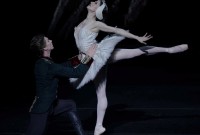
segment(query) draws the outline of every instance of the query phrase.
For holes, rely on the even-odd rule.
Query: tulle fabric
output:
[[[124,39],[124,37],[119,35],[114,34],[110,36],[105,37],[101,42],[97,43],[96,38],[98,35],[98,33],[92,32],[90,31],[85,27],[81,28],[75,28],[75,30],[74,35],[77,47],[78,48],[80,52],[84,52],[85,53],[92,44],[96,44],[98,46],[95,54],[93,57],[94,60],[84,77],[80,78],[70,78],[70,82],[75,86],[75,88],[79,89],[87,83],[95,78],[95,77],[99,71],[106,63],[115,47],[118,43]]]

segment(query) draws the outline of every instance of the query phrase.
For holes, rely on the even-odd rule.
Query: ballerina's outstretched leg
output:
[[[183,52],[187,50],[188,49],[188,45],[186,44],[180,44],[182,45],[178,45],[171,47],[165,47],[149,46],[145,46],[134,49],[115,49],[112,54],[109,61],[110,63],[120,61],[118,60],[129,59],[145,54],[150,55],[153,55],[159,53],[167,53],[171,54]]]

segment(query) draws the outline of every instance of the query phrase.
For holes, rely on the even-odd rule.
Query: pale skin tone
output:
[[[132,34],[127,31],[120,28],[109,26],[102,22],[96,20],[96,16],[95,12],[96,10],[100,5],[100,1],[98,0],[99,1],[91,2],[87,7],[88,13],[86,19],[81,22],[78,27],[85,27],[92,32],[98,33],[100,31],[111,33],[114,33],[131,39],[135,39],[139,41],[140,43],[145,44],[147,43],[145,42],[153,37],[151,35],[147,35],[147,33],[143,36],[139,36]],[[105,111],[107,107],[107,99],[105,89],[106,91],[106,78],[104,70],[103,70],[99,72],[101,72],[103,76],[99,76],[98,74],[94,81],[94,82],[97,88],[96,90],[98,102],[97,105],[97,120],[95,128],[94,135],[99,135],[105,132],[105,128],[102,125],[105,113]],[[117,56],[122,54],[118,53],[117,53],[115,57],[119,57]],[[139,51],[142,53],[144,52]],[[121,57],[120,59],[122,59]]]
[[[138,40],[140,43],[145,44],[146,44],[146,41],[152,38],[152,36],[147,34],[147,33],[143,36],[139,36],[132,34],[127,31],[123,29],[110,26],[109,26],[102,22],[98,21],[96,21],[96,17],[95,13],[96,9],[100,6],[100,1],[94,1],[96,2],[91,2],[90,5],[87,6],[88,13],[86,18],[81,24],[85,25],[90,31],[98,33],[99,31],[103,31],[105,32],[118,34],[127,38],[134,39]]]
[[[86,19],[81,22],[78,26],[79,27],[85,27],[91,31],[91,32],[95,32],[97,33],[100,31],[111,33],[113,33],[124,36],[124,37],[137,40],[142,44],[146,44],[146,40],[147,41],[152,38],[152,36],[147,34],[147,33],[143,36],[138,36],[120,28],[109,26],[102,22],[96,20],[96,16],[95,12],[96,10],[100,5],[100,1],[94,1],[96,2],[91,2],[87,7],[88,13]],[[103,69],[99,72],[94,80],[95,86],[96,84],[97,104],[97,118],[95,128],[94,135],[99,135],[106,131],[102,124],[107,107],[106,86],[106,68],[101,68]],[[115,62],[120,60],[133,58],[142,55],[146,53],[140,49],[115,49],[112,55],[110,56],[112,57],[109,62]],[[155,47],[151,49],[148,50],[149,53],[158,53],[162,52],[171,53],[175,53],[187,50],[187,45],[185,44],[183,45],[177,46],[169,48],[159,47]]]
[[[91,2],[87,7],[88,13],[86,19],[82,22],[80,23],[78,27],[83,27],[83,26],[90,30],[92,32],[98,33],[100,31],[111,33],[114,33],[131,39],[135,39],[139,41],[140,43],[145,44],[147,43],[145,42],[153,37],[151,35],[147,35],[147,33],[143,36],[138,36],[128,32],[129,31],[123,30],[123,29],[110,26],[109,26],[102,22],[96,20],[96,16],[95,12],[96,10],[100,5],[100,1],[98,0],[99,1]],[[102,125],[104,116],[105,115],[105,111],[107,107],[107,99],[105,89],[106,89],[106,78],[103,77],[98,77],[98,75],[94,81],[96,85],[97,89],[97,91],[96,89],[98,101],[97,106],[97,120],[95,128],[95,133],[93,134],[97,135],[103,133],[105,130]],[[100,81],[102,78],[104,78],[105,80],[100,83]],[[104,72],[103,74],[105,75]],[[97,78],[100,78],[100,80],[99,79]],[[120,55],[119,53],[118,55]]]

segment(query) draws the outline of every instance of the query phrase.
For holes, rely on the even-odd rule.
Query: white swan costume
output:
[[[74,35],[77,47],[81,53],[82,52],[85,53],[92,44],[96,44],[98,46],[96,50],[96,52],[93,57],[94,60],[89,69],[83,78],[70,78],[70,81],[75,87],[77,89],[81,88],[83,86],[91,80],[93,80],[99,71],[106,63],[112,52],[117,44],[125,38],[125,37],[119,35],[113,34],[112,36],[108,36],[104,38],[101,42],[97,43],[96,38],[98,34],[99,33],[93,32],[92,32],[85,26],[81,27],[76,27],[75,30]],[[102,8],[103,5],[105,8],[104,4],[98,8]],[[102,13],[102,11],[99,11],[100,12]],[[98,9],[96,10],[98,11]]]

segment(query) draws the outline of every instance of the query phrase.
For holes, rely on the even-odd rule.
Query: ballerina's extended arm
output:
[[[126,30],[120,28],[114,27],[109,26],[104,23],[97,21],[95,27],[96,25],[96,29],[99,30],[106,32],[108,32],[118,34],[127,38],[139,40],[137,41],[141,42],[139,43],[146,44],[146,41],[154,37],[150,35],[149,36],[146,32],[146,34],[142,36],[138,36],[133,34]]]

